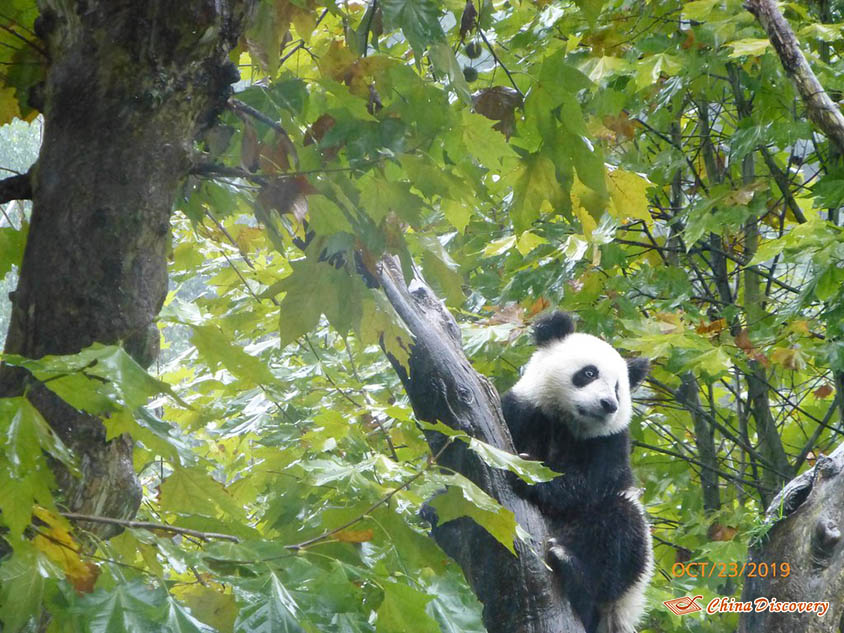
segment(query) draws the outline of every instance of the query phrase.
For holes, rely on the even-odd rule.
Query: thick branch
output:
[[[517,559],[468,517],[437,526],[433,534],[442,548],[460,564],[479,599],[484,605],[484,623],[489,633],[581,633],[583,629],[562,594],[560,583],[544,563],[542,544],[549,530],[539,510],[515,494],[507,473],[486,465],[458,441],[443,449],[445,437],[432,431],[427,438],[434,452],[442,451],[440,464],[463,474],[514,512],[518,522],[537,541],[532,546],[516,541]],[[474,371],[463,353],[458,326],[441,302],[416,273],[408,285],[397,258],[384,258],[377,267],[377,277],[387,297],[414,337],[408,372],[392,358],[393,364],[403,383],[418,418],[430,421],[438,420],[492,445],[513,452],[513,445],[502,416],[498,394],[486,379]]]
[[[844,549],[841,532],[844,527],[844,443],[828,457],[820,456],[814,468],[791,480],[773,500],[767,509],[767,519],[773,526],[762,542],[751,550],[748,561],[758,569],[777,570],[776,576],[771,573],[746,578],[741,601],[752,601],[758,598],[774,598],[779,602],[828,602],[828,611],[821,617],[812,612],[773,612],[769,610],[743,614],[738,633],[836,633],[844,612]],[[788,563],[788,573],[783,573],[783,563]]]
[[[32,196],[30,173],[25,174],[21,174],[4,179],[0,183],[0,205],[15,200],[30,200]]]
[[[814,74],[800,48],[794,33],[773,0],[747,0],[745,7],[752,13],[767,32],[770,40],[780,59],[786,73],[794,83],[807,109],[809,117],[835,144],[840,152],[844,153],[844,116],[823,88]]]
[[[700,474],[704,505],[704,510],[712,512],[717,511],[721,506],[718,477],[717,460],[717,453],[714,441],[714,428],[709,425],[707,419],[700,414],[702,408],[700,404],[698,392],[699,388],[697,380],[691,372],[685,372],[681,378],[681,385],[677,392],[678,400],[687,407],[694,423],[695,437],[700,463],[706,465]]]

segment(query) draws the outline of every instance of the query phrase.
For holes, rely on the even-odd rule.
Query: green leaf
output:
[[[275,379],[266,365],[259,359],[247,353],[241,348],[231,343],[229,338],[219,329],[209,325],[195,325],[191,327],[193,332],[191,340],[210,367],[215,370],[221,366],[226,368],[234,376],[244,381],[246,385],[268,385],[274,383]]]
[[[674,56],[666,53],[659,53],[647,57],[637,63],[636,70],[636,85],[639,90],[652,86],[658,82],[662,74],[671,76],[682,70],[683,66]]]
[[[429,504],[436,510],[440,522],[444,523],[466,515],[471,518],[488,532],[515,556],[514,542],[517,524],[513,513],[501,505],[473,483],[461,475],[456,474],[445,479],[449,487],[446,492],[434,497]]]
[[[540,213],[545,205],[549,205],[552,209],[561,197],[561,189],[556,177],[555,167],[551,160],[540,154],[534,154],[522,160],[515,176],[515,183],[513,189],[513,201],[511,215],[514,227],[517,232],[521,232],[530,228],[531,224],[540,217]]]
[[[734,50],[728,57],[735,58],[745,56],[752,56],[754,57],[763,55],[771,45],[770,40],[766,38],[748,38],[730,42],[726,44]]]
[[[168,595],[167,604],[167,614],[165,622],[171,633],[215,633],[213,629],[195,618],[181,605]]]
[[[524,231],[518,238],[516,242],[516,247],[521,255],[526,256],[540,245],[549,243],[546,239],[529,231]]]
[[[684,18],[692,20],[704,21],[710,17],[714,8],[722,3],[723,0],[695,0],[683,3],[682,10]]]
[[[292,264],[292,272],[279,286],[279,290],[285,292],[285,296],[280,305],[279,313],[280,325],[280,337],[282,346],[289,344],[316,327],[323,309],[333,298],[330,294],[330,289],[320,282],[321,272],[321,265],[306,260]]]
[[[491,466],[507,470],[514,473],[527,483],[534,484],[550,481],[561,474],[545,466],[541,462],[523,459],[517,455],[510,453],[471,437],[469,443],[470,449],[481,457],[484,462]]]
[[[432,597],[425,594],[407,585],[395,582],[386,581],[381,584],[384,593],[384,597],[377,611],[376,633],[406,633],[412,631],[416,633],[440,633],[439,625],[426,613],[426,608]]]
[[[386,29],[400,28],[413,49],[418,60],[421,56],[426,47],[434,42],[444,41],[445,35],[439,22],[440,10],[435,0],[384,0],[381,5]]]
[[[442,200],[440,204],[441,209],[446,218],[459,232],[463,233],[466,227],[469,223],[473,214],[473,209],[468,205],[450,198]]]
[[[224,486],[210,476],[203,470],[197,467],[177,468],[161,483],[160,488],[161,508],[169,512],[186,513],[192,513],[197,515],[214,517],[220,515],[236,518],[243,516],[243,509],[230,494]]]
[[[113,586],[109,591],[99,590],[80,599],[78,608],[84,616],[85,633],[153,633],[161,630],[163,611],[160,605],[166,600],[166,593],[161,588],[152,588],[146,583],[140,580],[134,580]]]
[[[820,276],[817,281],[814,292],[816,297],[821,301],[828,301],[838,295],[841,290],[841,285],[844,280],[844,270],[835,266],[828,266]]]
[[[758,248],[752,259],[748,264],[748,266],[755,266],[771,260],[782,252],[788,245],[787,241],[783,239],[773,239],[762,243]]]
[[[10,633],[21,631],[30,620],[40,615],[46,582],[49,577],[59,575],[58,570],[50,571],[51,566],[35,548],[28,544],[25,546],[17,546],[11,557],[4,559],[0,567],[0,619],[3,623],[3,631]]]
[[[262,585],[260,589],[260,599],[254,601],[240,610],[235,625],[235,633],[304,633],[304,630],[297,620],[295,614],[298,609],[294,600],[275,572],[270,572],[262,580]]]
[[[426,250],[422,257],[422,264],[426,279],[432,284],[438,293],[444,295],[449,305],[456,307],[461,306],[465,300],[463,288],[464,281],[453,263],[449,264],[431,250]],[[442,251],[446,258],[450,261],[446,253]]]
[[[22,261],[24,249],[26,243],[28,230],[28,223],[20,230],[14,229],[10,227],[0,227],[0,280],[15,266],[19,267]]]
[[[133,409],[143,405],[152,397],[166,394],[184,406],[188,407],[172,390],[169,385],[152,377],[130,356],[119,346],[96,343],[76,354],[63,356],[46,356],[36,360],[28,359],[15,355],[7,355],[3,357],[7,363],[27,368],[48,387],[69,403],[77,408],[96,413],[114,409],[116,405]]]
[[[575,0],[575,3],[585,15],[590,24],[594,25],[596,22],[600,14],[604,4],[604,0]]]
[[[549,481],[560,475],[538,461],[526,460],[518,456],[471,437],[466,433],[452,428],[441,422],[432,423],[424,421],[417,422],[423,429],[436,431],[450,437],[458,439],[468,444],[469,448],[474,452],[487,464],[493,467],[508,470],[518,476],[527,483],[532,484],[540,483]]]
[[[429,56],[434,67],[437,72],[447,77],[449,81],[449,85],[453,88],[461,100],[468,105],[472,104],[472,99],[470,91],[461,67],[455,56],[454,52],[445,40],[441,40],[431,44],[429,48]],[[410,3],[415,0],[409,0]]]
[[[513,151],[503,135],[492,127],[493,122],[482,116],[465,109],[462,113],[462,139],[470,154],[478,158],[483,165],[490,169],[499,169],[504,159],[515,156]]]
[[[514,236],[510,235],[491,241],[484,247],[483,254],[486,257],[497,256],[511,249],[516,244],[517,238]]]
[[[381,222],[391,211],[413,226],[418,226],[420,217],[420,211],[424,203],[422,199],[410,191],[410,183],[390,181],[374,171],[360,180],[361,193],[360,200],[362,209],[377,223]]]
[[[593,147],[582,137],[567,134],[563,136],[568,146],[577,175],[581,182],[595,192],[602,201],[607,196],[606,171],[602,154],[599,148]],[[596,214],[594,209],[588,205],[584,205],[589,209],[590,213],[599,217],[600,213]],[[604,204],[599,204],[603,208]]]
[[[712,378],[717,377],[723,373],[729,371],[731,364],[731,359],[721,346],[719,346],[699,354],[695,355],[694,359],[689,362],[684,366],[684,370],[692,369],[703,372]]]

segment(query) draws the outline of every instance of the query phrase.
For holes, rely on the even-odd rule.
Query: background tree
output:
[[[581,328],[656,361],[643,408],[633,427],[636,466],[654,525],[658,569],[646,631],[734,631],[736,615],[674,618],[659,603],[684,594],[739,596],[741,576],[673,577],[676,562],[741,563],[751,541],[783,532],[762,517],[782,485],[841,441],[842,404],[840,153],[812,120],[760,23],[736,1],[483,4],[385,0],[362,4],[259,2],[245,37],[209,7],[116,10],[113,24],[99,9],[68,15],[46,2],[37,29],[33,4],[17,0],[2,14],[0,111],[6,120],[44,110],[46,140],[35,170],[2,183],[3,201],[33,195],[32,220],[4,207],[0,272],[23,264],[6,347],[4,393],[27,396],[3,399],[2,518],[13,553],[0,565],[0,620],[16,631],[46,608],[53,630],[482,630],[480,610],[459,571],[427,537],[417,510],[436,489],[450,488],[436,503],[441,519],[468,516],[505,550],[519,547],[521,566],[532,564],[511,512],[494,502],[480,472],[503,466],[537,478],[542,472],[444,427],[424,427],[438,457],[459,453],[448,469],[434,468],[421,419],[462,420],[462,393],[433,382],[442,406],[424,414],[407,373],[412,326],[377,285],[421,272],[458,318],[463,344],[475,370],[506,390],[531,351],[525,333],[532,316],[552,304],[578,313]],[[841,88],[840,6],[822,3],[786,7],[806,59],[834,100]],[[129,453],[121,434],[131,433],[142,501],[139,522],[129,523],[134,478],[124,467],[117,488],[102,477],[103,452]],[[155,356],[143,332],[160,305],[165,254],[173,283],[156,322],[165,352],[148,375],[118,348],[87,345],[121,343],[143,366]],[[94,538],[110,518],[128,529],[110,540],[86,541],[60,514],[83,509]],[[243,77],[218,124],[190,143],[224,102],[226,46]],[[467,568],[479,556],[454,552],[480,596],[501,566]],[[100,503],[74,506],[74,489],[102,489]],[[89,104],[61,101],[63,76]],[[52,192],[56,213],[39,214],[39,189]],[[51,149],[51,115],[69,132]],[[58,495],[47,464],[64,463]],[[821,622],[832,631],[842,616],[837,605]],[[36,230],[63,235],[37,247]],[[27,271],[41,270],[47,281],[37,287]],[[70,433],[67,418],[94,432]],[[474,524],[461,518],[456,542]],[[514,507],[521,522],[531,509]]]

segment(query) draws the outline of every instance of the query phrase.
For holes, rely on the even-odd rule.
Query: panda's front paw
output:
[[[565,571],[569,570],[572,564],[572,558],[564,546],[555,538],[549,538],[546,542],[546,560],[551,567],[557,572],[565,576]]]

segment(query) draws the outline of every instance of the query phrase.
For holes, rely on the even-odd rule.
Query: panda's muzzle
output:
[[[599,422],[604,422],[611,414],[606,412],[602,409],[589,409],[585,407],[577,406],[577,411],[580,416],[584,418],[589,418],[595,420]]]
[[[618,409],[618,405],[616,401],[608,398],[602,398],[599,402],[600,408],[596,407],[590,407],[588,408],[581,405],[577,405],[577,411],[581,416],[594,419],[602,422],[615,413]]]
[[[599,401],[603,410],[606,414],[610,414],[614,413],[618,410],[618,406],[616,401],[604,398]]]

